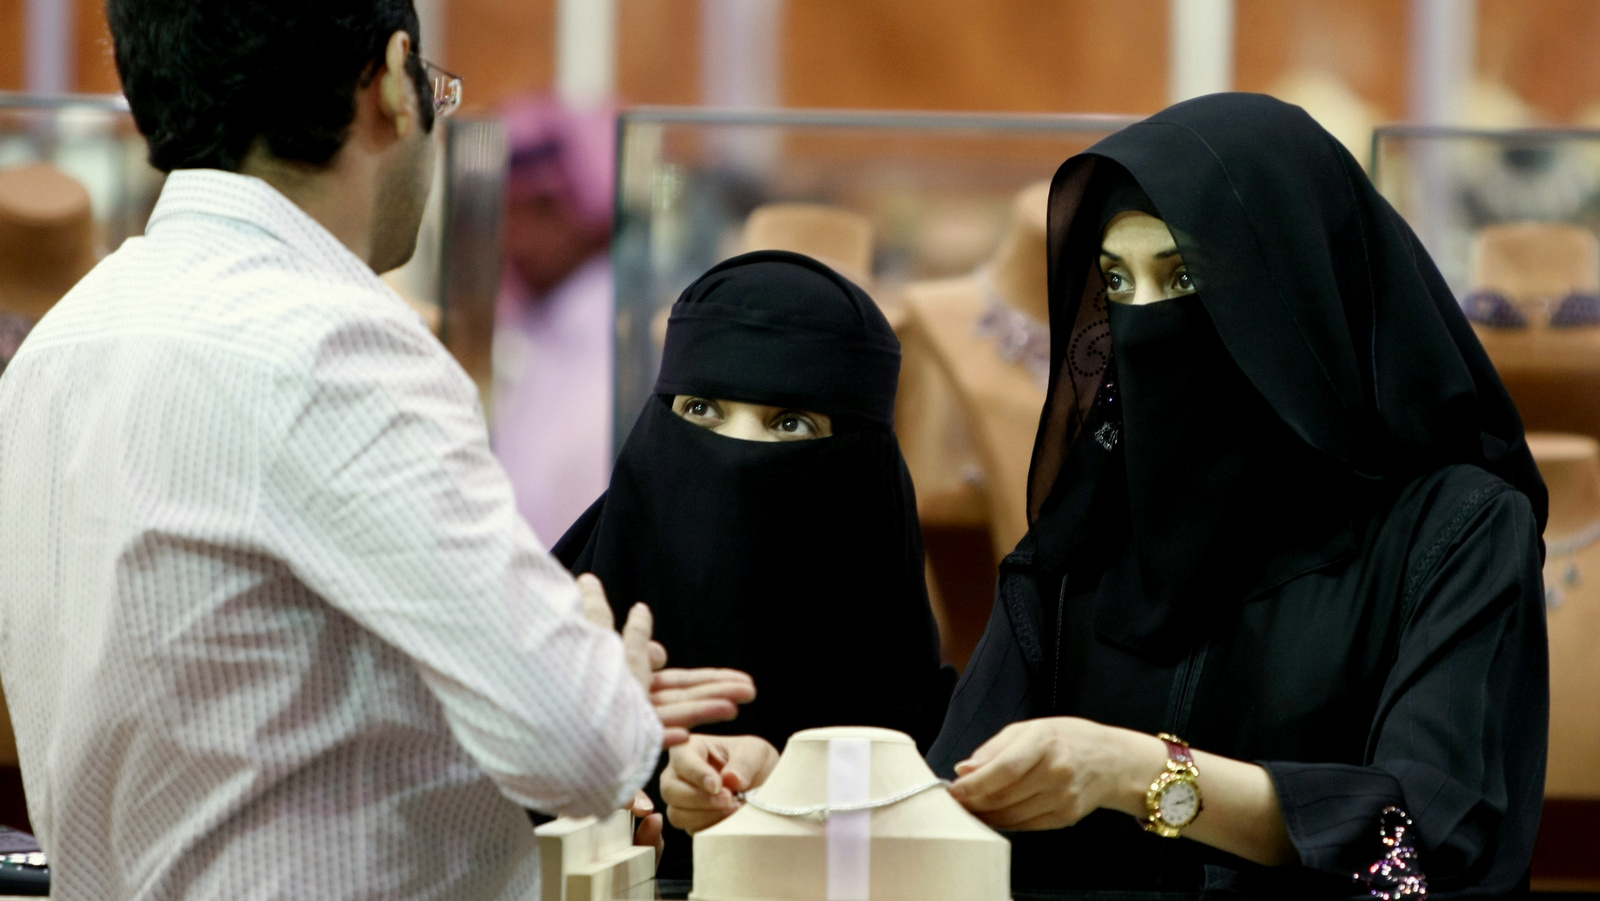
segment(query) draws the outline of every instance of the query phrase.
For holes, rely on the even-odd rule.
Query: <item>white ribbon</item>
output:
[[[827,901],[869,901],[871,866],[871,810],[831,815],[826,822],[827,864]],[[865,739],[834,739],[829,741],[829,761],[827,785],[828,805],[833,808],[870,802],[872,741]]]

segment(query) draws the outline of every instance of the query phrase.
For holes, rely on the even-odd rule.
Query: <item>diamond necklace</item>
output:
[[[825,821],[834,814],[868,811],[893,805],[935,788],[943,787],[948,789],[953,783],[948,780],[936,779],[888,797],[859,803],[838,805],[822,804],[803,807],[789,807],[765,803],[749,792],[739,792],[736,797],[741,801],[757,809],[780,816]]]
[[[1600,519],[1561,540],[1546,540],[1547,566],[1554,558],[1570,556],[1600,540]],[[1575,561],[1569,560],[1561,571],[1558,584],[1545,586],[1545,600],[1547,609],[1555,609],[1565,602],[1565,588],[1573,588],[1582,583],[1582,573]]]
[[[973,276],[985,298],[985,311],[976,323],[975,334],[978,338],[994,342],[997,355],[1005,362],[1023,366],[1034,378],[1041,391],[1047,391],[1051,364],[1049,326],[1007,303],[1000,293],[988,266],[984,265],[974,271]]]

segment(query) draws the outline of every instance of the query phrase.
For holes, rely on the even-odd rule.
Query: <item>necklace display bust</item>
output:
[[[908,359],[927,362],[901,381],[905,412],[897,426],[920,497],[927,491],[930,520],[942,507],[980,515],[989,527],[996,561],[1012,550],[1027,530],[1026,487],[1033,440],[1045,394],[1031,362],[1030,340],[1009,340],[998,331],[1024,332],[1029,322],[1048,335],[1047,259],[1045,229],[1048,182],[1039,182],[1026,187],[1015,199],[1008,228],[994,256],[968,276],[909,284],[902,294],[906,320],[901,333]],[[945,499],[951,494],[967,499],[962,503]],[[1000,306],[1011,312],[996,316]]]
[[[908,735],[890,730],[867,727],[836,727],[801,731],[790,738],[767,783],[750,794],[756,800],[694,838],[695,882],[690,898],[699,901],[760,901],[779,898],[801,901],[998,901],[1009,898],[1009,842],[964,810],[937,781]],[[868,808],[822,817],[776,813],[771,810],[810,811],[820,807]]]
[[[1600,294],[1600,242],[1586,227],[1561,223],[1520,222],[1486,226],[1475,236],[1471,260],[1473,294],[1467,298],[1469,312],[1487,294],[1511,317],[1522,317],[1520,324],[1491,324],[1480,314],[1472,324],[1529,429],[1578,433],[1600,438],[1600,324],[1583,317],[1562,327],[1557,311],[1567,296]]]
[[[1552,433],[1530,433],[1527,440],[1550,492],[1550,518],[1545,533],[1547,556],[1544,572],[1546,589],[1551,681],[1550,744],[1546,789],[1547,796],[1600,798],[1600,716],[1596,715],[1596,698],[1600,696],[1600,443],[1587,436]]]

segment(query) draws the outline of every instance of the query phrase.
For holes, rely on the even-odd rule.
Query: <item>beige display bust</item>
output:
[[[92,268],[96,260],[96,235],[88,191],[71,176],[49,164],[30,164],[0,171],[0,311],[32,320],[40,318]]]
[[[1600,292],[1600,241],[1584,226],[1557,223],[1523,222],[1486,226],[1475,237],[1471,261],[1473,289],[1502,293],[1529,317],[1528,329],[1492,328],[1474,322],[1474,329],[1500,375],[1529,429],[1580,433],[1600,438],[1600,326],[1550,328],[1545,304],[1574,291]]]
[[[1028,469],[1045,393],[1036,375],[1021,362],[1003,359],[993,338],[979,335],[979,323],[994,301],[1023,314],[1043,330],[1048,326],[1047,256],[1045,236],[1049,182],[1037,182],[1017,194],[1008,230],[994,256],[979,271],[967,276],[909,284],[901,297],[906,320],[900,331],[907,361],[914,365],[902,376],[901,401],[903,412],[896,425],[927,521],[957,521],[979,505],[989,526],[997,561],[1012,550],[1027,530],[1026,502]]]
[[[1549,752],[1546,795],[1565,798],[1600,798],[1600,676],[1600,443],[1587,436],[1530,432],[1527,441],[1550,491],[1551,515],[1545,533],[1547,556],[1544,572],[1546,590],[1551,682]]]
[[[748,803],[726,820],[695,835],[693,901],[1002,901],[1009,898],[1010,843],[964,809],[938,784],[901,801],[858,813],[835,813],[826,820],[776,814]],[[792,736],[767,783],[750,794],[764,806],[795,809],[840,803],[841,794],[864,801],[886,800],[937,781],[908,736],[891,730],[868,727],[836,727],[801,731]]]
[[[874,229],[867,217],[846,209],[820,204],[797,202],[778,202],[763,205],[753,210],[746,220],[742,236],[742,252],[769,249],[789,250],[818,259],[870,292],[874,244]]]
[[[794,202],[777,202],[759,206],[747,217],[740,236],[738,250],[740,254],[760,250],[785,250],[816,258],[872,294],[871,279],[875,237],[872,224],[865,216],[845,209],[821,204]],[[658,310],[651,322],[652,338],[658,348],[664,345],[671,306]],[[893,326],[897,324],[898,310],[874,296]]]

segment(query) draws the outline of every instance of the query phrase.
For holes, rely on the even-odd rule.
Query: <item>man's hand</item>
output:
[[[630,611],[622,630],[625,655],[631,672],[650,697],[665,728],[663,746],[669,748],[689,740],[689,730],[696,726],[735,719],[738,705],[754,700],[756,689],[750,675],[737,670],[716,668],[666,669],[667,655],[661,644],[652,640],[653,617],[647,605],[637,604]],[[585,617],[596,624],[609,629],[614,621],[609,603],[599,580],[590,573],[578,577],[578,586],[583,597]]]
[[[1012,723],[974,752],[971,758],[956,765],[957,779],[950,794],[987,824],[1012,831],[1047,830],[1074,824],[1101,806],[1142,814],[1144,789],[1165,764],[1165,746],[1152,737],[1110,727],[1081,718],[1057,717]]]
[[[697,734],[670,751],[670,762],[661,777],[662,798],[668,805],[667,818],[673,825],[692,833],[713,825],[735,812],[739,805],[734,793],[751,790],[763,784],[777,764],[779,753],[770,743],[757,736],[718,736]]]

